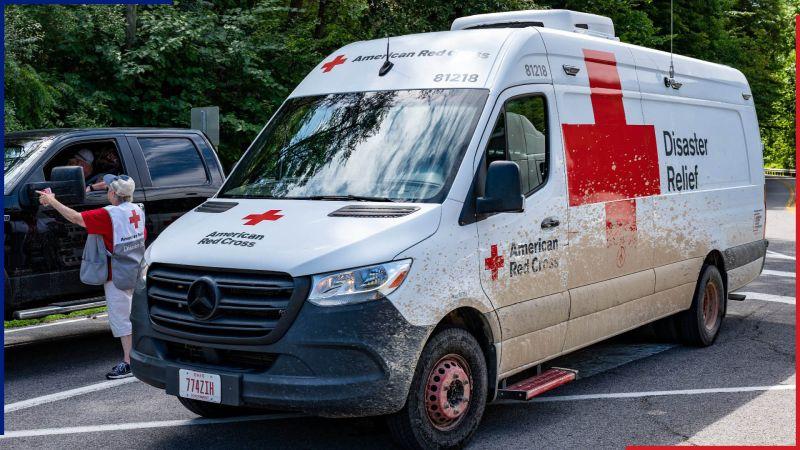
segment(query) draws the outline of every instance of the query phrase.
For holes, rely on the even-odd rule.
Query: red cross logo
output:
[[[139,223],[141,219],[141,217],[139,216],[135,210],[133,210],[130,219],[129,217],[129,222],[134,225],[135,228],[138,229]]]
[[[608,244],[619,240],[619,231],[636,232],[636,207],[635,198],[660,194],[660,179],[655,129],[653,125],[627,125],[623,103],[620,78],[614,54],[610,52],[583,49],[591,93],[591,102],[595,120],[595,124],[563,124],[563,133],[566,152],[569,200],[570,206],[629,199],[618,204],[606,204],[606,223]]]
[[[282,210],[270,210],[260,214],[251,214],[241,219],[248,221],[243,224],[253,226],[265,220],[270,221],[274,221],[280,219],[284,215],[277,214]]]
[[[330,72],[332,69],[338,65],[343,64],[347,59],[343,56],[345,55],[338,55],[331,61],[327,62],[322,65],[322,69],[324,73]]]
[[[497,245],[492,244],[490,254],[492,255],[488,258],[485,258],[485,270],[491,270],[491,280],[498,280],[498,272],[504,265],[504,258],[502,255],[498,255]]]

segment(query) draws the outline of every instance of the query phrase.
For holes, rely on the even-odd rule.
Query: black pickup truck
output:
[[[79,279],[79,270],[86,233],[82,228],[66,221],[51,208],[40,208],[34,190],[50,187],[62,201],[79,211],[101,207],[108,204],[106,192],[100,180],[103,173],[124,173],[136,180],[134,202],[142,204],[146,213],[147,243],[152,242],[166,226],[216,193],[224,179],[223,169],[212,146],[202,132],[185,129],[55,129],[10,133],[5,135],[4,172],[4,231],[5,318],[11,318],[13,312],[53,304],[74,307],[92,300],[101,300],[102,288],[83,284]]]

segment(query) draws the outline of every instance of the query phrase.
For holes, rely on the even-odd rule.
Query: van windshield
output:
[[[472,135],[488,94],[486,90],[468,89],[440,89],[436,90],[407,90],[335,94],[288,99],[236,167],[220,192],[220,197],[239,198],[329,199],[422,202],[440,202],[446,194]]]

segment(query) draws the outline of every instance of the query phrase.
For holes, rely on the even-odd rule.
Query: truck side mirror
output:
[[[493,161],[489,166],[487,171],[485,193],[483,197],[476,198],[476,210],[478,214],[486,214],[504,212],[524,212],[524,198],[521,192],[521,179],[519,166],[514,161]]]
[[[39,195],[35,192],[49,187],[55,193],[58,200],[65,205],[74,205],[83,203],[85,199],[85,183],[82,168],[75,166],[65,166],[52,168],[50,181],[30,183],[26,185],[26,198],[20,198],[22,205],[30,207],[38,204],[38,199]]]

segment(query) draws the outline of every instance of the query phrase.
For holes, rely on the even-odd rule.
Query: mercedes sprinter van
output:
[[[486,404],[497,399],[525,400],[577,377],[574,371],[542,366],[552,359],[648,323],[692,346],[712,345],[725,317],[728,294],[759,276],[766,252],[762,146],[750,88],[742,73],[732,68],[618,42],[609,18],[567,11],[523,11],[460,18],[447,31],[352,43],[332,53],[308,74],[261,131],[216,196],[176,221],[148,248],[133,302],[134,376],[179,398],[188,409],[206,417],[233,414],[245,408],[293,410],[329,417],[387,415],[393,436],[403,445],[414,448],[462,447],[477,428]]]

